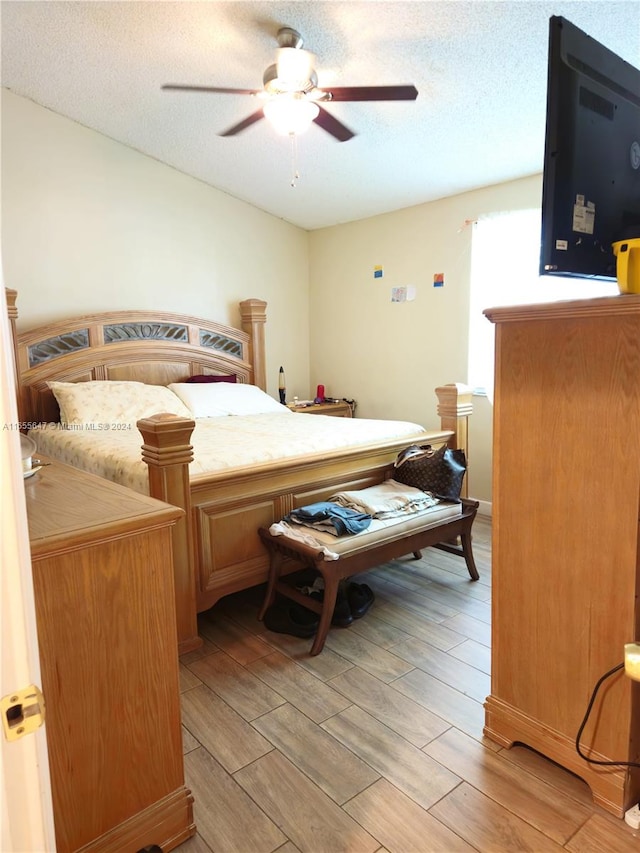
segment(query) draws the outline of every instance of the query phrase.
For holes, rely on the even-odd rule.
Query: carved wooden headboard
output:
[[[254,298],[239,302],[242,330],[222,324],[189,316],[164,312],[138,311],[92,314],[55,322],[22,332],[17,332],[17,291],[6,289],[7,304],[14,342],[19,417],[22,424],[59,421],[57,403],[47,383],[51,381],[129,380],[162,385],[182,381],[195,374],[236,374],[238,381],[254,384],[266,391],[265,344],[266,302]]]

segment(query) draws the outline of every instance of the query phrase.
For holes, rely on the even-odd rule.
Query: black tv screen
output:
[[[543,182],[540,274],[616,280],[615,259],[611,246],[613,242],[640,236],[640,71],[562,17],[552,16],[549,27],[547,110]]]

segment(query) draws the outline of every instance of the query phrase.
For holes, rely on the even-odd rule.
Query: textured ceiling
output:
[[[640,67],[640,19],[637,2],[535,2],[445,0],[441,2],[185,2],[2,2],[2,86],[303,228],[312,229],[358,219],[542,171],[548,18],[560,14],[633,64]],[[333,103],[327,108],[357,134],[350,142],[339,143],[315,125],[298,138],[296,161],[300,179],[291,187],[293,152],[288,138],[277,136],[263,120],[231,139],[216,135],[257,109],[249,96],[164,92],[159,88],[166,82],[260,89],[264,69],[274,61],[276,31],[283,25],[296,27],[315,56],[320,87],[414,83],[420,93],[414,103]]]

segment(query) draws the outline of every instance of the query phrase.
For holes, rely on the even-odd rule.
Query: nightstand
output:
[[[311,414],[318,414],[338,417],[353,418],[353,410],[351,405],[344,400],[339,402],[327,402],[305,406],[295,406],[293,403],[287,404],[291,410],[298,413]]]

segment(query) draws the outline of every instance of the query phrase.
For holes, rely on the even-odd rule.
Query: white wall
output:
[[[2,94],[2,243],[5,286],[18,290],[19,328],[27,328],[60,318],[109,309],[142,309],[152,307],[239,324],[238,301],[252,297],[267,300],[267,389],[276,397],[278,366],[286,364],[289,383],[308,386],[308,234],[104,136],[4,90]]]
[[[428,426],[437,426],[435,387],[452,382],[465,382],[467,377],[470,271],[472,226],[465,224],[485,213],[540,205],[542,176],[538,175],[348,224],[312,232],[310,236],[310,319],[312,387],[323,382],[329,395],[355,397],[361,417],[407,419]],[[476,411],[470,422],[470,455],[472,459],[469,481],[471,495],[485,501],[491,501],[492,408],[485,398],[475,397]],[[391,303],[391,287],[415,286],[416,301]],[[436,273],[444,273],[444,287],[433,287]],[[374,278],[374,266],[383,266],[383,278]]]

